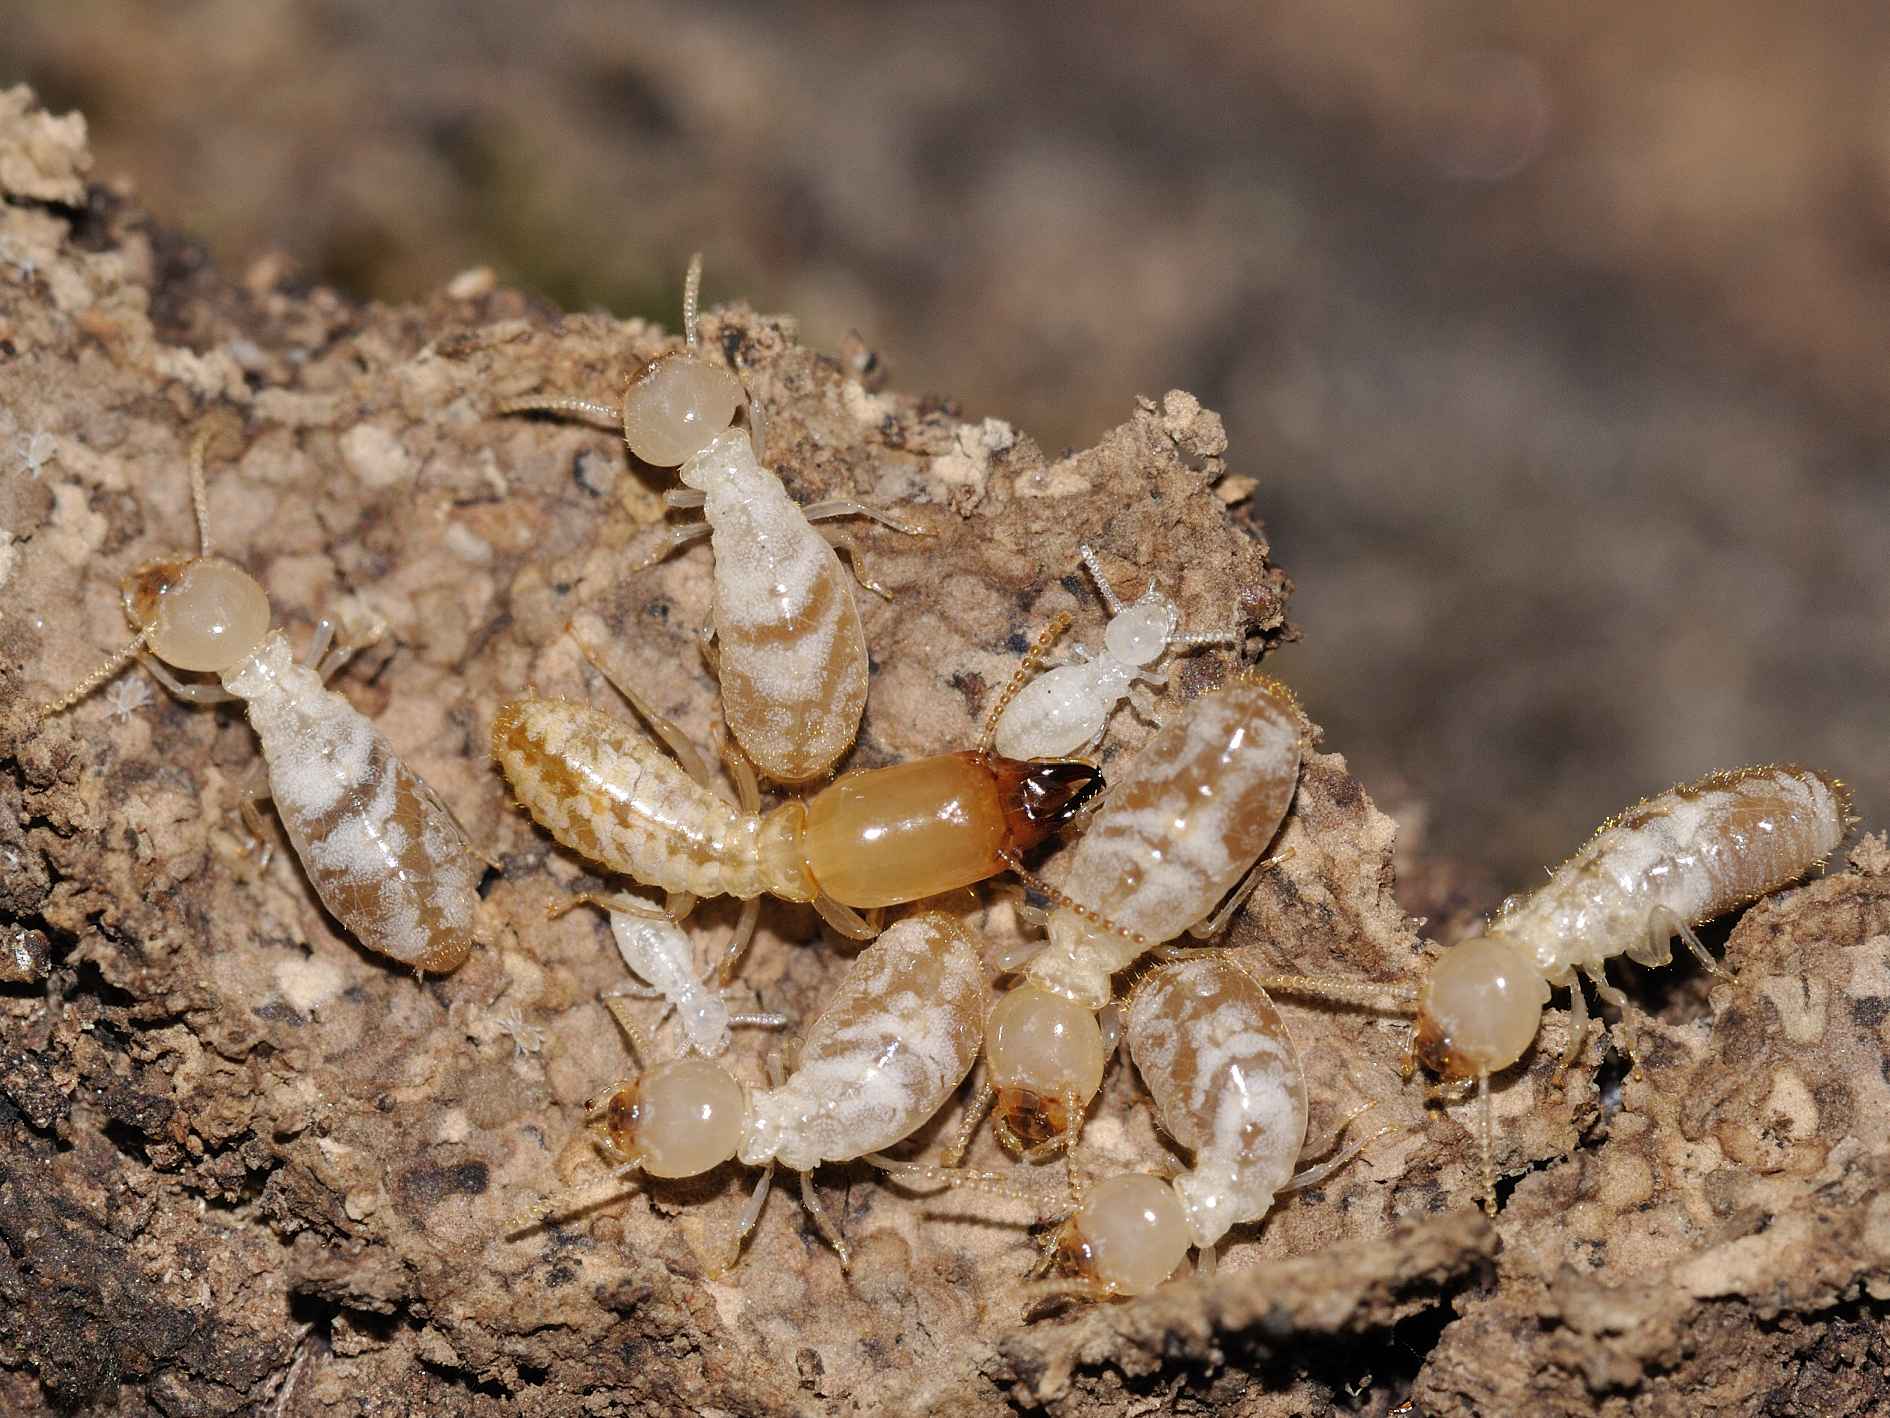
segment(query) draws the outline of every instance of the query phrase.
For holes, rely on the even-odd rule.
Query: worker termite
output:
[[[645,565],[707,532],[714,552],[713,621],[724,715],[736,741],[765,777],[790,786],[824,777],[854,741],[867,695],[867,655],[860,617],[834,549],[847,549],[864,584],[868,585],[857,548],[843,536],[823,537],[809,523],[831,517],[862,515],[911,535],[926,531],[847,499],[799,506],[759,458],[765,440],[756,410],[736,374],[708,363],[700,352],[695,319],[702,264],[699,253],[688,266],[683,307],[684,349],[654,359],[629,380],[620,409],[580,398],[537,396],[503,400],[497,413],[542,412],[570,414],[619,423],[632,455],[656,467],[677,466],[685,488],[665,494],[671,508],[701,507],[705,521],[669,529],[660,550]],[[733,421],[745,409],[747,428]]]
[[[1160,685],[1169,677],[1154,667],[1170,647],[1240,642],[1238,626],[1219,631],[1181,633],[1179,608],[1150,581],[1142,596],[1127,606],[1117,597],[1093,550],[1084,544],[1077,549],[1112,617],[1104,631],[1102,653],[1090,659],[1082,646],[1073,647],[1079,662],[1047,670],[1016,696],[998,723],[994,742],[1001,753],[1018,758],[1064,757],[1090,750],[1100,741],[1113,710],[1139,681]]]
[[[242,699],[263,756],[241,793],[242,817],[259,847],[265,830],[253,803],[270,797],[320,901],[362,944],[422,972],[449,972],[464,962],[472,946],[480,868],[458,825],[431,788],[402,763],[381,733],[342,696],[323,687],[324,680],[350,658],[352,646],[333,646],[335,626],[324,617],[302,664],[295,663],[285,632],[271,628],[271,607],[262,586],[234,563],[211,554],[204,457],[224,424],[210,421],[194,437],[189,454],[190,478],[200,537],[200,553],[160,558],[138,567],[122,582],[126,614],[138,633],[128,645],[62,697],[40,708],[35,722],[74,705],[136,657],[173,694],[196,705]],[[180,682],[164,665],[217,675],[221,685]]]
[[[1295,1174],[1309,1125],[1305,1082],[1296,1045],[1267,993],[1235,959],[1221,953],[1158,966],[1137,984],[1126,1008],[1128,1050],[1152,1096],[1161,1127],[1194,1158],[1192,1167],[1167,1177],[1141,1172],[1123,1172],[1087,1186],[1053,1233],[1039,1269],[1060,1269],[1066,1277],[1035,1288],[1035,1297],[1072,1296],[1091,1300],[1146,1293],[1172,1276],[1191,1246],[1199,1249],[1201,1273],[1212,1273],[1216,1247],[1234,1226],[1263,1220],[1281,1192],[1315,1185],[1347,1162],[1374,1138],[1354,1142],[1330,1160]],[[878,1160],[877,1164],[904,1180],[978,1186],[1040,1202],[1051,1195],[1001,1175]]]
[[[604,910],[621,957],[634,976],[650,988],[646,991],[625,990],[618,994],[665,1000],[664,1016],[674,1011],[687,1051],[712,1059],[729,1051],[732,1026],[786,1027],[789,1017],[778,1012],[730,1012],[723,992],[711,979],[698,976],[689,937],[669,912],[626,894],[609,895],[586,893],[552,907],[553,916],[585,903]]]
[[[1415,989],[1321,976],[1260,975],[1267,988],[1367,1006],[1391,1007],[1415,1016],[1406,1070],[1420,1063],[1452,1084],[1475,1082],[1479,1103],[1485,1209],[1496,1210],[1489,1078],[1519,1060],[1534,1042],[1552,987],[1569,988],[1573,1019],[1557,1077],[1577,1059],[1587,1034],[1587,1007],[1579,975],[1587,978],[1603,1002],[1622,1008],[1627,998],[1605,978],[1606,960],[1617,953],[1649,967],[1669,964],[1673,937],[1678,936],[1713,975],[1730,978],[1700,942],[1694,927],[1788,885],[1820,866],[1842,840],[1849,825],[1849,789],[1834,777],[1794,765],[1763,765],[1714,774],[1647,799],[1608,822],[1542,886],[1504,902],[1484,933],[1444,949]]]
[[[735,1158],[764,1172],[725,1246],[716,1248],[730,1266],[759,1216],[776,1163],[802,1173],[802,1200],[845,1267],[851,1252],[812,1189],[811,1172],[823,1162],[843,1162],[875,1154],[912,1134],[937,1112],[968,1073],[979,1047],[987,986],[980,952],[962,925],[936,911],[897,921],[855,958],[802,1042],[791,1076],[781,1077],[778,1060],[770,1060],[771,1088],[748,1090],[726,1064],[688,1055],[659,1065],[619,1085],[591,1108],[587,1125],[599,1131],[601,1149],[629,1175],[638,1170],[657,1178],[693,1177]],[[534,1207],[527,1225],[555,1214],[562,1203],[555,1200]],[[647,1051],[630,1021],[611,1001],[613,1012],[641,1051]]]
[[[1048,943],[1022,966],[1023,980],[999,999],[986,1026],[986,1078],[945,1163],[955,1165],[969,1144],[984,1108],[996,1099],[995,1128],[1008,1149],[1034,1157],[1073,1147],[1084,1111],[1100,1085],[1108,1053],[1096,1013],[1111,1002],[1113,977],[1150,948],[1190,931],[1202,938],[1218,933],[1246,896],[1236,885],[1251,874],[1281,825],[1296,790],[1307,725],[1286,687],[1265,676],[1243,675],[1191,702],[1135,755],[1069,856],[1069,870],[1052,895],[1060,904],[1047,919]]]
[[[1085,760],[1022,762],[989,752],[989,725],[980,748],[845,775],[805,800],[791,799],[763,815],[752,773],[735,775],[744,798],[738,807],[717,796],[688,740],[593,656],[593,661],[676,755],[675,763],[634,724],[572,701],[526,698],[504,704],[492,727],[491,750],[519,801],[559,842],[613,871],[682,897],[731,895],[753,903],[762,893],[811,904],[839,931],[862,940],[876,933],[854,910],[906,903],[953,890],[1003,871],[1066,824],[1101,787],[1100,770]],[[745,944],[755,916],[750,910],[729,947],[730,963]]]

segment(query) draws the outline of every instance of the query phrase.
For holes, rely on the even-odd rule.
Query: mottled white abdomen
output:
[[[772,1160],[804,1172],[824,1161],[844,1161],[882,1150],[907,1137],[940,1109],[969,1071],[979,1051],[987,997],[985,971],[977,948],[956,920],[937,912],[895,922],[855,959],[807,1035],[792,1077],[782,1086],[753,1093],[738,1157],[754,1166]]]
[[[830,544],[815,530],[775,476],[758,464],[746,429],[730,428],[682,467],[683,481],[704,491],[715,561],[715,617],[724,712],[732,734],[764,775],[779,782],[796,783],[824,776],[854,740],[867,695],[867,656],[862,626],[847,576]]]
[[[1153,943],[1169,941],[1203,918],[1258,860],[1277,832],[1296,788],[1303,736],[1302,720],[1288,693],[1274,682],[1257,676],[1239,679],[1188,704],[1177,719],[1149,740],[1112,784],[1105,805],[1070,854],[1070,869],[1060,888],[1076,901]],[[1110,977],[1138,957],[1141,947],[1060,909],[1050,917],[1049,944],[1025,968],[1030,981],[1096,1009],[1110,999]]]
[[[1267,992],[1228,956],[1214,956],[1163,966],[1142,980],[1127,1008],[1127,1037],[1130,1053],[1152,1095],[1163,1129],[1194,1154],[1194,1169],[1174,1179],[1195,1246],[1211,1247],[1234,1225],[1262,1218],[1271,1207],[1276,1193],[1291,1179],[1306,1137],[1308,1113],[1300,1056]]]
[[[1112,710],[1125,694],[1139,671],[1106,659],[1056,667],[1036,677],[1019,692],[1000,717],[993,740],[999,753],[1020,759],[1069,757],[1094,742],[1102,733]]]
[[[1648,799],[1602,827],[1588,844],[1531,894],[1505,903],[1488,932],[1524,943],[1549,981],[1563,984],[1572,969],[1624,951],[1644,963],[1666,963],[1668,941],[1677,927],[1697,925],[1804,876],[1835,849],[1847,831],[1848,797],[1842,784],[1826,775],[1794,765],[1768,765],[1715,774]]]
[[[294,663],[286,638],[279,629],[270,633],[249,657],[221,676],[226,689],[243,698],[269,768],[271,795],[292,843],[325,907],[365,946],[421,970],[453,970],[471,950],[479,868],[459,829],[425,784],[401,762],[383,736],[339,694],[326,690],[313,672]]]

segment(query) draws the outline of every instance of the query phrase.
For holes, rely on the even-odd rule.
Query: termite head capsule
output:
[[[1076,1120],[1069,1116],[1071,1102],[1084,1107],[1099,1089],[1107,1056],[1095,1014],[1075,1002],[1033,985],[1022,985],[1005,993],[993,1008],[986,1026],[986,1061],[996,1098],[995,1122],[1002,1142],[1016,1152],[1030,1152],[1060,1139]]]
[[[656,467],[683,465],[733,423],[737,410],[743,407],[747,398],[739,380],[729,371],[707,364],[692,352],[672,352],[648,363],[633,379],[622,402],[625,439],[635,457]]]
[[[1081,759],[1017,760],[993,756],[988,760],[997,783],[1009,835],[1009,845],[1016,851],[1031,851],[1070,823],[1105,785],[1098,766]]]
[[[1550,989],[1529,950],[1498,935],[1471,938],[1445,950],[1431,968],[1419,990],[1415,1049],[1420,1063],[1447,1078],[1465,1078],[1501,1071],[1522,1056],[1535,1037]]]
[[[591,1124],[604,1132],[604,1148],[616,1161],[636,1165],[651,1176],[666,1178],[690,1177],[710,1170],[737,1155],[746,1103],[742,1086],[720,1063],[686,1056],[661,1065],[615,1089],[601,1104],[593,1105]]]
[[[259,584],[241,568],[219,557],[178,557],[145,562],[125,579],[122,589],[127,616],[134,628],[146,632],[145,645],[162,661],[186,671],[224,672],[242,662],[269,633],[271,614],[267,596]]]
[[[1149,592],[1111,618],[1104,632],[1104,644],[1108,655],[1122,664],[1139,667],[1150,665],[1161,656],[1175,637],[1179,626],[1179,611],[1175,604],[1151,588]]]
[[[1181,1204],[1172,1186],[1151,1174],[1135,1172],[1114,1175],[1088,1189],[1078,1210],[1064,1222],[1057,1235],[1054,1264],[1109,1295],[1136,1296],[1152,1290],[1171,1277],[1186,1255],[1192,1241]]]

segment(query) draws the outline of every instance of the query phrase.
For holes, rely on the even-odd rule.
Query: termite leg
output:
[[[876,926],[851,908],[835,900],[822,890],[815,897],[812,903],[824,921],[842,935],[854,940],[873,940],[880,932]]]
[[[1281,865],[1292,857],[1292,848],[1287,848],[1256,863],[1236,886],[1219,909],[1210,916],[1188,928],[1188,933],[1198,939],[1208,939],[1219,935],[1255,890],[1263,872]]]
[[[771,1011],[734,1014],[728,1016],[730,1026],[743,1027],[786,1028],[792,1023],[791,1017],[784,1013]]]
[[[873,579],[867,567],[864,553],[857,541],[851,534],[837,529],[822,529],[821,534],[836,551],[848,558],[854,576],[860,585],[889,601],[893,598],[891,592],[879,582]]]
[[[260,758],[253,763],[238,788],[238,809],[241,820],[250,838],[244,849],[244,856],[255,850],[259,872],[266,870],[272,858],[274,848],[265,822],[256,804],[271,797],[267,761]]]
[[[801,1198],[804,1206],[813,1218],[819,1231],[837,1253],[843,1273],[850,1270],[851,1260],[850,1249],[814,1188],[812,1171],[800,1175]]]
[[[626,893],[602,893],[586,892],[547,904],[546,919],[555,919],[582,905],[591,905],[607,912],[619,912],[649,919],[674,919],[668,911]]]
[[[1622,1049],[1628,1056],[1633,1077],[1638,1080],[1645,1076],[1639,1056],[1628,1030],[1627,1015],[1632,1006],[1625,995],[1607,980],[1604,962],[1581,967],[1593,985],[1600,1000],[1622,1012],[1620,1040]]]
[[[1099,1012],[1098,1021],[1106,1060],[1113,1056],[1122,1035],[1122,1012],[1119,1004],[1112,1002]]]
[[[1735,978],[1707,949],[1689,924],[1667,907],[1656,907],[1650,915],[1649,929],[1651,934],[1668,941],[1676,934],[1708,972],[1716,977],[1731,982]]]
[[[1066,612],[1057,612],[1028,649],[1009,683],[988,712],[985,725],[977,746],[979,752],[988,752],[993,742],[999,718],[1034,672],[1054,642],[1070,625],[1072,617]]]
[[[803,515],[811,522],[845,516],[863,516],[904,534],[914,536],[929,536],[934,534],[930,528],[900,519],[890,514],[848,499],[830,499],[803,506]]]
[[[1196,1278],[1203,1281],[1210,1281],[1215,1277],[1217,1270],[1217,1247],[1213,1244],[1200,1249],[1197,1254],[1197,1261],[1195,1269]]]
[[[1014,942],[998,952],[994,963],[997,974],[1007,974],[1019,971],[1047,947],[1047,940],[1036,939]],[[1025,912],[1036,911],[1039,918],[1033,923],[1041,925],[1045,915],[1036,908],[1027,906],[1018,906],[1018,914],[1026,919]]]
[[[638,573],[665,560],[678,549],[711,533],[712,529],[708,521],[669,525],[661,529],[652,550],[628,567],[629,574]]]
[[[501,401],[493,407],[495,415],[536,412],[575,415],[618,426],[622,425],[622,412],[620,408],[576,397],[550,396],[525,396]]]
[[[1569,1025],[1569,1038],[1552,1079],[1552,1086],[1560,1087],[1570,1067],[1576,1062],[1585,1046],[1589,1020],[1584,988],[1580,976],[1571,976],[1569,983],[1571,1002]]]
[[[753,762],[730,735],[718,731],[720,755],[736,792],[738,805],[744,813],[757,814],[761,806],[760,790]],[[735,930],[726,947],[717,974],[718,981],[723,987],[731,982],[741,959],[752,939],[758,923],[761,903],[757,895],[745,901]]]
[[[143,666],[173,695],[189,703],[205,705],[229,702],[238,697],[215,683],[185,683],[179,680],[153,656],[147,653],[139,653],[138,658]]]
[[[706,504],[706,493],[699,489],[684,487],[665,491],[662,497],[665,507],[671,510],[686,510],[699,509]]]
[[[1281,1187],[1282,1192],[1302,1189],[1319,1184],[1349,1163],[1374,1142],[1388,1135],[1405,1132],[1408,1128],[1400,1124],[1390,1124],[1365,1137],[1353,1141],[1326,1161],[1300,1171]],[[1357,1109],[1343,1121],[1335,1131],[1335,1137],[1360,1115],[1374,1105],[1369,1103]]]
[[[958,1168],[969,1148],[983,1119],[995,1100],[995,1091],[987,1076],[980,1084],[969,1105],[956,1136],[941,1156],[945,1168]]]

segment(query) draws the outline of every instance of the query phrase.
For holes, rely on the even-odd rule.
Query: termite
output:
[[[344,698],[322,683],[353,654],[352,646],[334,646],[335,625],[324,617],[302,664],[296,664],[285,631],[271,628],[271,606],[260,584],[238,566],[211,553],[204,457],[226,425],[210,421],[197,432],[189,451],[190,477],[201,551],[149,560],[123,580],[126,616],[137,632],[131,642],[64,696],[40,708],[35,723],[74,705],[137,657],[168,691],[194,705],[242,699],[263,756],[241,791],[242,818],[259,847],[267,839],[255,801],[270,798],[323,905],[363,945],[423,972],[449,973],[465,961],[472,947],[480,866],[455,819],[430,787],[402,763],[382,734]],[[221,684],[183,683],[164,667],[216,674]]]
[[[1580,1056],[1589,1024],[1582,975],[1604,1003],[1623,1008],[1627,998],[1605,977],[1606,960],[1619,953],[1647,967],[1670,964],[1676,935],[1714,976],[1731,978],[1700,942],[1695,927],[1788,885],[1821,866],[1843,839],[1850,824],[1848,786],[1830,775],[1788,764],[1756,766],[1712,774],[1645,800],[1611,820],[1534,891],[1506,899],[1484,933],[1442,950],[1416,988],[1320,976],[1260,975],[1266,987],[1367,1006],[1387,1007],[1415,1015],[1406,1072],[1420,1064],[1452,1085],[1474,1084],[1479,1098],[1484,1207],[1494,1215],[1496,1194],[1489,1078],[1517,1061],[1533,1044],[1552,988],[1569,988],[1572,1019],[1557,1078]]]
[[[994,740],[1000,752],[1015,758],[1063,757],[1092,750],[1100,741],[1114,710],[1139,681],[1154,685],[1165,684],[1169,674],[1154,667],[1169,648],[1240,642],[1239,628],[1182,634],[1179,608],[1150,581],[1142,596],[1126,606],[1117,596],[1091,547],[1081,544],[1078,554],[1101,594],[1111,617],[1104,631],[1102,653],[1091,659],[1082,645],[1072,647],[1079,662],[1049,669],[1018,694],[999,722]]]
[[[618,1085],[587,1111],[602,1151],[628,1175],[670,1178],[697,1176],[733,1159],[764,1170],[725,1247],[716,1248],[730,1266],[758,1219],[776,1163],[801,1173],[803,1202],[846,1268],[851,1251],[812,1189],[812,1171],[823,1162],[844,1162],[875,1154],[909,1136],[938,1112],[969,1071],[979,1047],[987,986],[980,952],[964,928],[950,916],[932,911],[896,922],[855,958],[804,1038],[792,1074],[782,1078],[778,1059],[770,1059],[771,1087],[748,1089],[726,1062],[687,1056],[662,1063]],[[647,1046],[616,1001],[606,1001],[647,1062]],[[532,1209],[528,1226],[557,1213],[563,1203],[553,1200]]]
[[[1307,727],[1296,700],[1278,680],[1248,673],[1191,702],[1135,754],[1069,856],[1069,870],[1058,888],[1045,888],[1059,905],[1048,917],[1048,943],[1023,965],[1022,980],[997,1001],[986,1027],[986,1077],[945,1164],[957,1165],[986,1107],[996,1100],[994,1127],[1007,1149],[1034,1158],[1073,1148],[1084,1112],[1100,1085],[1109,1051],[1097,1015],[1112,999],[1113,977],[1151,948],[1188,932],[1203,939],[1218,934],[1247,895],[1262,855],[1276,835],[1295,794]]]
[[[690,938],[669,912],[626,894],[585,893],[550,908],[553,917],[584,903],[606,911],[610,928],[624,964],[649,990],[624,990],[621,995],[665,1000],[664,1018],[673,1011],[688,1052],[715,1059],[729,1050],[732,1026],[785,1028],[789,1017],[777,1012],[730,1012],[723,990],[711,978],[698,975]]]
[[[1122,1172],[1087,1186],[1053,1233],[1039,1270],[1058,1269],[1066,1278],[1033,1289],[1035,1297],[1068,1296],[1092,1300],[1143,1294],[1171,1278],[1192,1246],[1199,1251],[1198,1272],[1212,1274],[1218,1244],[1233,1227],[1263,1220],[1282,1192],[1315,1185],[1344,1165],[1376,1136],[1355,1142],[1329,1161],[1295,1173],[1308,1131],[1307,1091],[1297,1047],[1265,989],[1230,955],[1219,953],[1158,966],[1138,983],[1126,1006],[1126,1038],[1131,1056],[1151,1094],[1161,1127],[1194,1158],[1192,1167],[1165,1177],[1142,1171]],[[979,1186],[1041,1203],[1051,1194],[1019,1186],[1005,1176],[874,1160],[902,1180]]]
[[[858,514],[915,536],[926,532],[851,500],[831,500],[800,507],[759,458],[764,437],[756,409],[736,375],[703,359],[696,327],[702,257],[692,259],[686,277],[682,320],[685,349],[658,356],[630,378],[620,408],[580,398],[533,396],[502,401],[497,413],[551,412],[619,423],[631,454],[654,467],[676,466],[685,487],[664,496],[670,508],[702,508],[704,522],[670,528],[650,564],[706,532],[714,553],[713,623],[724,716],[736,741],[765,777],[789,786],[825,777],[854,741],[867,695],[867,655],[861,620],[835,547],[849,551],[859,578],[871,589],[857,547],[844,537],[825,538],[809,524],[815,520]],[[734,421],[745,410],[745,428]]]
[[[856,911],[911,902],[966,886],[1012,867],[1071,820],[1102,785],[1100,770],[1087,760],[1020,762],[989,751],[990,724],[978,748],[845,775],[805,800],[794,798],[762,814],[752,773],[735,775],[743,801],[732,805],[713,791],[698,757],[682,735],[585,647],[593,662],[676,755],[676,762],[633,723],[572,701],[525,698],[504,704],[492,727],[491,750],[521,805],[561,843],[613,871],[683,898],[731,895],[755,905],[763,893],[813,905],[839,932],[862,940],[876,932]],[[731,966],[753,928],[754,910],[747,911],[726,956]],[[1029,658],[1011,688],[1029,672]]]

